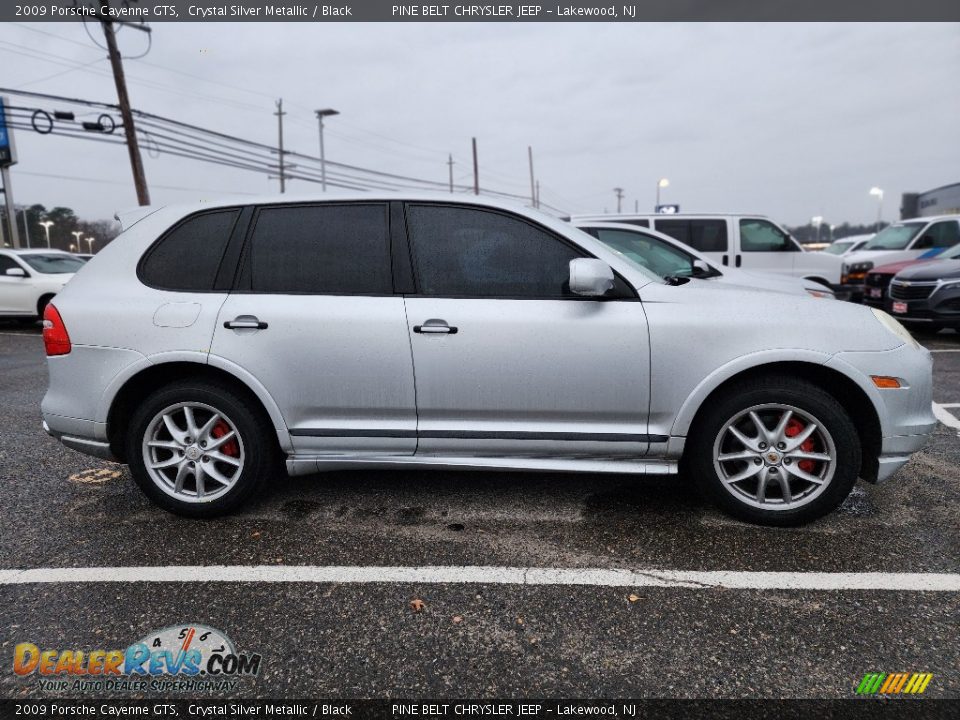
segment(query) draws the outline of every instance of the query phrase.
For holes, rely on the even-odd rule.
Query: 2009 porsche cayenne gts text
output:
[[[527,209],[484,199],[364,195],[147,208],[129,218],[124,233],[90,261],[45,310],[44,333],[51,382],[41,406],[46,430],[72,449],[129,464],[133,478],[155,504],[187,516],[228,513],[285,469],[292,474],[347,468],[424,467],[671,474],[696,482],[713,501],[740,519],[776,525],[800,524],[829,512],[845,499],[858,477],[873,482],[886,479],[923,446],[935,423],[931,410],[931,358],[898,323],[878,309],[681,278],[663,279],[566,223]]]

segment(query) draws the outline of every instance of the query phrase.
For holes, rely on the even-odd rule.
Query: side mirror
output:
[[[570,261],[569,266],[569,285],[572,292],[578,295],[593,297],[601,296],[614,287],[614,277],[612,269],[603,261],[590,258],[577,258]]]
[[[24,278],[28,277],[26,271],[21,268],[8,268],[5,272],[5,276]]]

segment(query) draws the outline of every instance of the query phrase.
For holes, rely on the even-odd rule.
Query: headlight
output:
[[[955,288],[960,287],[960,279],[957,280],[943,281],[937,289],[940,290],[940,289]]]
[[[857,280],[863,280],[867,272],[874,267],[874,263],[870,261],[862,261],[864,262],[853,263],[849,265],[843,265],[841,281],[842,284]]]
[[[810,295],[817,298],[835,298],[834,293],[826,289],[805,288],[806,292]]]
[[[874,315],[881,324],[888,330],[908,344],[918,349],[922,347],[913,337],[905,327],[894,318],[885,312],[876,308],[871,308]]]

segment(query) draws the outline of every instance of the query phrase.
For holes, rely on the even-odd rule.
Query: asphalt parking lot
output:
[[[925,697],[960,697],[960,593],[875,590],[737,590],[696,587],[394,583],[144,582],[75,583],[0,584],[0,697],[42,697],[36,677],[18,678],[11,671],[12,648],[22,641],[50,648],[122,648],[153,630],[191,621],[221,629],[241,648],[263,654],[261,673],[222,695],[286,697],[850,697],[865,672],[933,672]],[[700,502],[678,481],[624,476],[425,472],[341,472],[302,478],[278,478],[273,490],[238,515],[213,521],[185,521],[152,507],[136,489],[124,468],[72,452],[41,432],[38,407],[47,382],[39,329],[0,323],[0,480],[0,568],[57,568],[225,565],[262,566],[480,566],[813,572],[960,573],[960,441],[957,429],[940,424],[930,445],[890,482],[878,487],[861,483],[840,511],[808,527],[786,530],[754,527],[728,519]],[[935,400],[960,417],[960,334],[947,332],[923,342],[935,352]]]

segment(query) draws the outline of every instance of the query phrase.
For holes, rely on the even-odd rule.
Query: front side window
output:
[[[140,273],[141,280],[149,286],[165,290],[182,291],[211,291],[227,243],[240,211],[232,210],[206,212],[189,217],[169,231],[148,253],[142,262]],[[77,260],[81,267],[84,262]]]
[[[904,250],[925,226],[925,223],[905,223],[889,226],[881,231],[863,246],[861,250]]]
[[[257,217],[250,248],[250,289],[254,292],[281,294],[308,294],[376,295],[393,294],[386,204],[356,204],[276,207],[261,209]]]
[[[693,271],[693,257],[661,240],[639,232],[599,228],[593,231],[601,242],[620,254],[628,260],[644,269],[651,271],[661,278],[672,276],[690,276]]]
[[[0,255],[0,276],[4,276],[7,270],[16,268],[19,269],[23,269],[11,257],[4,255]]]
[[[792,252],[798,250],[797,246],[787,234],[773,223],[760,219],[744,219],[740,221],[741,252]]]
[[[20,257],[33,269],[39,273],[50,274],[60,274],[75,273],[85,265],[84,261],[78,258],[65,254],[52,253],[50,254],[25,254]]]
[[[569,290],[569,262],[583,255],[546,231],[520,219],[498,212],[466,207],[412,205],[408,207],[407,217],[420,293],[425,295],[462,297],[551,298],[578,297]]]
[[[914,245],[914,249],[943,248],[951,247],[960,241],[960,225],[955,221],[941,221],[933,224],[924,231]]]

